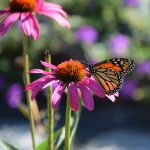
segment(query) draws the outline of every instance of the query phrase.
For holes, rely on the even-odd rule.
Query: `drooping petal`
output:
[[[43,6],[44,0],[36,0],[36,6],[35,11],[37,11]]]
[[[15,13],[11,14],[4,19],[0,25],[0,36],[2,36],[6,34],[8,30],[12,27],[13,23],[19,19],[20,13]]]
[[[94,108],[94,103],[92,95],[88,88],[83,84],[79,83],[79,88],[81,91],[83,102],[84,106],[90,111],[92,111]]]
[[[68,28],[70,28],[70,24],[69,23],[66,19],[66,18],[63,17],[63,16],[56,12],[51,12],[51,13],[46,11],[42,11],[41,15],[42,14],[45,15],[51,18],[57,22],[63,27]]]
[[[33,100],[35,98],[39,91],[41,91],[44,86],[48,83],[53,81],[54,79],[53,78],[49,78],[49,76],[46,76],[41,78],[37,80],[35,80],[35,81],[31,83],[26,86],[26,90],[31,90],[32,92],[31,99]]]
[[[42,89],[48,88],[47,87],[59,82],[59,80],[54,80],[44,85]]]
[[[57,108],[59,104],[63,93],[65,88],[65,85],[63,84],[59,84],[55,89],[52,95],[51,102],[52,102],[52,106],[53,108]]]
[[[36,40],[39,38],[39,24],[37,20],[31,13],[27,12],[28,13],[22,13],[21,18],[21,22],[22,28],[25,34],[25,35],[30,36],[32,35],[35,41]]]
[[[33,69],[28,72],[30,73],[34,73],[37,74],[35,73],[39,74],[50,75],[53,73],[45,71],[41,69]]]
[[[25,34],[25,35],[30,36],[31,36],[31,29],[29,21],[29,13],[28,12],[26,13],[22,13],[21,16],[21,24],[23,31]]]
[[[53,19],[57,22],[63,27],[70,28],[70,25],[66,18],[67,18],[67,14],[66,13],[62,8],[62,7],[56,4],[55,4],[44,2],[44,4],[37,12],[37,13],[45,15]]]
[[[47,2],[44,2],[42,10],[43,12],[43,10],[49,12],[55,12],[59,13],[66,18],[68,17],[67,13],[62,9],[61,5],[51,3]]]
[[[42,77],[36,80],[31,83],[30,83],[26,86],[26,90],[31,90],[35,88],[36,88],[37,85],[37,88],[39,84],[40,85],[42,83],[47,82],[44,84],[48,83],[48,82],[53,80],[53,78],[49,78],[49,76],[45,76],[43,77]]]
[[[78,91],[76,86],[72,81],[69,85],[68,89],[68,93],[70,98],[70,104],[71,108],[73,111],[77,111],[79,107],[79,98]]]
[[[86,77],[84,81],[83,81],[86,86],[90,89],[98,96],[104,98],[105,96],[105,92],[101,85],[95,81],[95,79],[91,77],[90,78]]]
[[[56,70],[57,68],[57,67],[53,65],[43,61],[40,61],[43,66]]]
[[[30,20],[31,33],[34,39],[34,40],[38,40],[39,38],[39,24],[36,18],[31,14],[28,15],[30,15],[30,19],[29,22]]]

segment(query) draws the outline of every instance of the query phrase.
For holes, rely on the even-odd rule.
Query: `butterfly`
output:
[[[119,91],[123,84],[123,80],[126,74],[127,74],[133,70],[135,66],[135,65],[134,61],[126,58],[114,58],[110,59],[107,60],[103,61],[102,61],[93,65],[91,64],[87,64],[88,71],[90,74],[90,75],[94,76],[94,77],[98,83],[100,83],[104,89],[106,94],[108,95],[112,95]]]

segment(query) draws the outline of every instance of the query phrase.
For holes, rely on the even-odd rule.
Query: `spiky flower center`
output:
[[[84,65],[82,65],[79,61],[73,60],[68,60],[70,61],[66,61],[62,63],[57,66],[57,69],[55,73],[56,78],[57,78],[64,82],[68,84],[68,83],[72,82],[76,83],[78,82],[85,77],[86,73],[85,68],[84,70]]]
[[[10,5],[9,3],[12,12],[24,12],[33,11],[35,7],[36,3],[36,1],[34,0],[14,0],[10,1]]]

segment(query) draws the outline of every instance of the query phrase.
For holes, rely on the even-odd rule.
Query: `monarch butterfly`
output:
[[[91,76],[92,74],[96,80],[101,84],[104,89],[106,94],[108,95],[112,95],[119,91],[120,88],[122,87],[123,81],[124,76],[134,69],[135,65],[134,61],[129,59],[123,58],[112,58],[114,59],[110,59],[94,64],[95,65],[90,64],[87,64],[88,70]]]

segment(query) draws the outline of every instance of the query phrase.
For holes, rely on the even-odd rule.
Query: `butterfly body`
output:
[[[114,58],[112,59],[107,60],[94,64],[95,65],[89,64],[88,65],[88,71],[89,71],[91,75],[93,75],[96,80],[101,84],[105,91],[107,95],[112,95],[116,93],[122,87],[123,81],[124,76],[130,72],[131,71],[132,71],[135,65],[134,61],[130,60],[131,59],[121,58]]]

